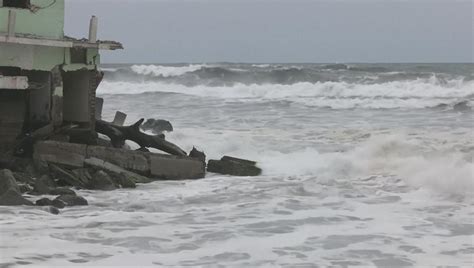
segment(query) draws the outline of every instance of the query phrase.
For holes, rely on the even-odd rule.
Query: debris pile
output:
[[[67,140],[56,133],[52,135],[42,135],[38,133],[20,141],[22,157],[14,156],[0,157],[0,189],[0,206],[11,205],[24,205],[45,207],[45,210],[53,214],[60,214],[59,209],[70,206],[83,206],[88,205],[87,200],[77,195],[75,190],[83,189],[109,191],[121,188],[135,188],[137,184],[151,182],[157,180],[173,180],[196,179],[204,178],[206,174],[206,155],[194,147],[189,154],[174,144],[165,140],[164,132],[174,130],[169,121],[149,119],[143,124],[144,118],[130,126],[122,126],[127,115],[117,112],[116,120],[112,123],[100,120],[96,120],[96,131],[108,137],[110,140],[98,136],[94,142],[85,142],[80,133],[75,132],[76,138],[83,141],[74,143]],[[221,160],[209,160],[207,167],[208,172],[237,176],[259,176],[263,171],[256,166],[256,162],[224,155]],[[126,149],[126,140],[131,140],[138,144],[141,148],[137,150]],[[169,154],[154,153],[150,152],[148,148],[158,149]],[[156,135],[148,135],[139,129],[151,131]],[[62,128],[67,133],[70,128]]]

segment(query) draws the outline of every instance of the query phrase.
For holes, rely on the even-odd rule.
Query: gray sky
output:
[[[90,15],[99,15],[99,38],[121,41],[125,47],[124,51],[106,52],[102,54],[102,61],[110,63],[166,63],[189,62],[382,62],[473,62],[473,0],[264,0],[67,0],[65,33],[75,37],[86,37]]]

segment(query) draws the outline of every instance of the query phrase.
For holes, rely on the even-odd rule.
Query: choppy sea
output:
[[[36,208],[0,207],[0,267],[23,266],[111,266],[297,267],[356,266],[383,267],[459,266],[472,267],[474,262],[474,64],[242,64],[223,63],[215,64],[143,65],[104,65],[105,78],[97,92],[105,100],[104,117],[110,121],[117,109],[128,114],[127,124],[142,118],[169,119],[175,130],[166,137],[188,151],[194,146],[204,151],[211,160],[228,155],[256,160],[264,171],[260,177],[237,177],[208,174],[205,179],[190,181],[162,181],[141,185],[137,189],[106,192],[80,191],[91,206],[66,208],[57,216]]]

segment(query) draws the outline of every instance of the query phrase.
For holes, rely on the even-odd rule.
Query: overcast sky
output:
[[[99,16],[99,38],[121,41],[126,50],[103,53],[102,61],[109,63],[166,63],[189,62],[394,62],[473,62],[473,0],[280,0],[67,0],[65,33],[75,37],[87,37],[89,19],[92,14]]]

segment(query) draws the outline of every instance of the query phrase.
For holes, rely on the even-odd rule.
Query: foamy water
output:
[[[187,85],[170,81],[120,81],[106,78],[98,93],[105,98],[104,117],[110,120],[117,109],[129,114],[127,124],[142,118],[160,118],[170,120],[176,130],[166,138],[189,151],[194,146],[205,151],[209,158],[219,158],[225,154],[257,160],[264,171],[263,176],[248,178],[208,174],[207,178],[195,181],[161,182],[141,185],[136,189],[107,192],[79,191],[89,200],[90,206],[64,209],[58,217],[36,208],[17,208],[1,207],[1,262],[5,264],[55,266],[216,266],[251,267],[376,266],[380,267],[421,266],[472,266],[474,253],[474,170],[473,113],[471,109],[473,92],[472,81],[457,74],[445,79],[443,74],[393,81],[362,83],[339,81],[280,83],[231,83],[227,85]],[[231,68],[267,70],[273,65],[256,65]],[[339,76],[348,75],[343,71],[331,71]],[[180,71],[193,66],[176,66]],[[191,70],[181,75],[198,75]],[[376,72],[370,75],[379,77],[383,74]]]

